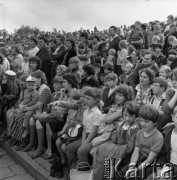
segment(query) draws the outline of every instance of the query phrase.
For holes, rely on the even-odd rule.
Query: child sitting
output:
[[[126,173],[126,178],[128,178],[132,177],[136,179],[137,175],[137,172],[140,177],[142,177],[143,173],[142,175],[141,173],[144,167],[145,168],[147,177],[152,172],[152,168],[146,168],[154,162],[157,156],[161,150],[163,145],[163,137],[161,133],[156,129],[156,125],[158,121],[159,117],[159,112],[151,105],[145,105],[140,109],[139,114],[139,118],[142,129],[136,134],[135,148],[133,153],[131,157],[131,159],[128,170]],[[123,168],[121,172],[125,172],[124,170],[127,168]]]
[[[102,130],[100,118],[101,116],[102,115],[100,110],[97,107],[100,100],[100,93],[98,89],[94,88],[90,88],[84,92],[84,103],[87,108],[84,112],[83,115],[83,131],[82,136],[81,145],[78,150],[77,153],[79,163],[82,162],[90,163],[89,162],[89,158],[90,150],[92,149],[92,145],[91,142],[95,136],[96,137]]]
[[[24,98],[22,102],[19,106],[19,109],[23,111],[25,107],[29,107],[35,105],[37,103],[39,96],[38,92],[37,92],[35,84],[36,80],[36,79],[30,76],[26,80],[27,88],[24,92]],[[26,138],[29,133],[29,121],[32,116],[35,112],[36,111],[26,111],[25,114],[23,125],[23,126],[25,129],[22,135],[23,138]]]

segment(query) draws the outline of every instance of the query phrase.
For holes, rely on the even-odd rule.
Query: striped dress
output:
[[[9,131],[12,138],[16,139],[18,141],[22,142],[22,136],[24,129],[23,125],[25,113],[23,112],[15,112],[12,118],[13,118],[8,128]],[[42,104],[43,105],[43,109],[45,109],[47,104],[50,103],[51,97],[51,92],[48,86],[44,84],[42,84],[38,92],[39,94],[39,98],[38,102]]]

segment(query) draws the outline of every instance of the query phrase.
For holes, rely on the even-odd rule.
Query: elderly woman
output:
[[[26,107],[25,106],[24,111],[35,111],[36,109],[36,113],[41,111],[46,108],[46,106],[50,101],[51,97],[51,93],[49,88],[45,83],[45,79],[44,74],[40,71],[36,71],[36,72],[32,74],[32,77],[36,78],[36,84],[38,91],[39,95],[39,99],[37,103],[34,105],[30,107]],[[9,126],[9,128],[10,134],[12,138],[9,143],[9,145],[14,145],[18,143],[18,142],[22,142],[22,135],[24,131],[23,123],[24,121],[24,117],[25,113],[23,112],[18,112],[18,111],[13,115],[12,119],[13,118]],[[26,145],[22,143],[21,146],[23,147]]]

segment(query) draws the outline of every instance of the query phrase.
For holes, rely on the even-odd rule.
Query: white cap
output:
[[[30,76],[26,79],[26,82],[36,82],[36,79],[34,77]]]
[[[11,70],[7,70],[6,72],[5,70],[5,74],[9,76],[16,76],[16,73],[15,72]]]

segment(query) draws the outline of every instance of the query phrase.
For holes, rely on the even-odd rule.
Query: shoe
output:
[[[54,157],[53,155],[52,160],[51,158],[48,162],[51,164],[52,164],[60,158],[58,157]]]
[[[47,156],[49,155],[46,153],[45,153],[40,157],[43,158]]]
[[[4,132],[1,136],[3,140],[3,141],[7,141],[10,140],[11,137],[6,134],[8,133]]]
[[[27,152],[32,150],[34,148],[30,146],[26,146],[24,149],[24,152]]]
[[[64,173],[62,172],[64,171],[59,172],[61,171],[56,171],[55,174],[55,178],[63,178]]]
[[[28,143],[24,141],[25,142],[20,143],[16,148],[15,150],[18,151],[22,150],[23,148],[27,146]]]
[[[22,147],[18,146],[15,148],[15,151],[19,151],[23,149]]]
[[[13,146],[17,144],[19,142],[17,140],[13,140],[10,144],[9,142],[9,146]]]
[[[35,152],[30,155],[32,159],[34,159],[40,157],[43,153],[45,151],[41,150],[36,150]]]
[[[45,156],[42,158],[47,160],[48,159],[52,159],[52,154],[50,155]]]

